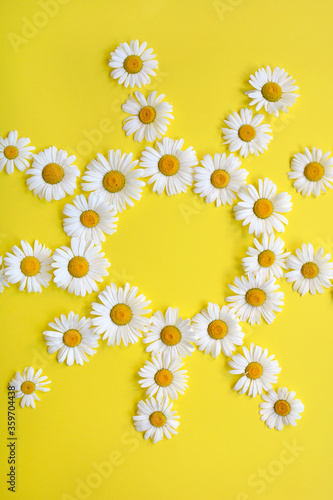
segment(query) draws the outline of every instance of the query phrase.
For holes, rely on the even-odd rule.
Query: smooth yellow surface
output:
[[[322,295],[300,297],[283,279],[280,286],[286,294],[284,308],[272,325],[244,326],[246,346],[253,341],[275,354],[282,368],[278,384],[296,391],[306,408],[298,427],[271,432],[258,418],[259,397],[253,399],[232,391],[236,378],[230,375],[223,354],[216,360],[198,351],[185,361],[190,378],[188,391],[174,404],[182,418],[178,436],[154,445],[134,431],[131,418],[144,392],[139,388],[137,372],[148,357],[141,342],[131,347],[109,347],[102,340],[97,353],[84,367],[61,365],[46,350],[42,333],[55,316],[72,311],[89,316],[91,302],[96,300],[97,293],[81,299],[57,288],[53,283],[41,294],[21,293],[14,284],[1,295],[1,486],[0,497],[24,500],[129,499],[303,500],[332,498],[332,331],[333,309],[331,289]],[[55,14],[41,15],[43,2],[18,0],[2,2],[1,53],[1,137],[16,128],[21,136],[30,137],[37,151],[54,145],[76,155],[80,171],[98,153],[116,147],[138,158],[146,143],[137,144],[123,133],[121,104],[131,92],[109,77],[108,55],[120,42],[138,38],[154,49],[160,63],[157,75],[143,93],[155,89],[174,105],[174,120],[167,131],[170,138],[184,138],[186,147],[193,145],[200,160],[206,154],[227,151],[221,140],[221,126],[227,114],[249,104],[245,92],[249,75],[264,65],[282,66],[297,79],[300,96],[289,115],[265,117],[272,126],[274,138],[264,155],[242,161],[252,183],[265,175],[277,183],[279,191],[291,192],[294,204],[284,236],[288,249],[293,251],[305,241],[332,251],[333,191],[318,198],[305,198],[296,192],[287,176],[291,155],[313,145],[326,151],[332,149],[332,66],[331,61],[333,4],[329,0],[272,2],[263,0],[77,1],[61,1]],[[159,196],[146,186],[141,201],[120,215],[118,231],[102,246],[113,265],[100,290],[113,281],[118,285],[135,284],[151,301],[154,310],[178,306],[183,317],[191,317],[212,301],[222,305],[232,279],[241,273],[241,259],[252,239],[233,217],[231,207],[210,206],[191,191],[174,197]],[[0,173],[1,226],[0,253],[4,254],[22,239],[40,241],[53,249],[69,242],[62,228],[62,210],[69,197],[58,202],[41,201],[26,188],[24,175],[16,170],[11,176]],[[50,392],[43,394],[35,410],[17,408],[18,462],[16,495],[6,491],[5,475],[8,471],[6,440],[6,385],[15,372],[31,364],[42,369],[52,382]]]

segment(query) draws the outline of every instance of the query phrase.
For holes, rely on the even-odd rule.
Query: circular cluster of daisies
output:
[[[127,283],[121,288],[112,283],[99,293],[97,302],[92,302],[90,318],[80,317],[72,311],[54,319],[43,333],[49,354],[57,353],[58,363],[82,364],[96,353],[101,337],[110,346],[135,344],[141,337],[151,357],[139,371],[140,383],[148,399],[139,401],[137,414],[133,417],[135,428],[155,442],[177,433],[179,418],[172,404],[187,388],[187,371],[183,369],[184,359],[198,349],[215,358],[222,354],[229,359],[230,373],[239,376],[234,389],[240,393],[255,397],[261,394],[260,415],[269,428],[282,429],[284,425],[295,425],[304,407],[293,391],[281,387],[274,389],[281,369],[277,360],[265,349],[252,343],[249,348],[243,345],[244,335],[240,322],[260,325],[262,317],[269,325],[284,305],[284,296],[277,281],[284,276],[301,295],[320,293],[332,285],[333,263],[321,247],[316,253],[311,243],[302,245],[293,255],[285,249],[285,242],[274,233],[283,233],[288,220],[285,215],[292,209],[291,197],[287,192],[278,193],[276,185],[268,178],[258,180],[258,185],[246,184],[248,172],[241,167],[241,161],[233,152],[245,158],[250,154],[258,155],[266,150],[272,138],[270,125],[263,123],[265,116],[248,108],[229,114],[222,129],[224,141],[231,154],[204,155],[200,167],[193,147],[183,148],[184,140],[165,137],[174,107],[155,91],[145,96],[136,90],[121,107],[128,114],[122,125],[127,136],[133,135],[135,141],[157,142],[142,151],[140,160],[133,160],[133,155],[110,150],[107,157],[100,154],[86,166],[81,186],[89,195],[77,195],[64,208],[63,230],[71,239],[70,245],[52,251],[35,240],[33,247],[26,241],[13,248],[4,259],[0,256],[0,293],[10,284],[19,283],[19,291],[41,292],[52,279],[58,287],[80,296],[97,292],[110,264],[101,249],[105,236],[116,232],[118,214],[141,198],[145,176],[158,194],[175,195],[185,191],[194,183],[193,191],[217,206],[236,203],[233,208],[235,216],[255,237],[242,262],[245,275],[228,285],[233,294],[225,298],[229,306],[210,303],[192,318],[182,319],[177,307],[151,313],[150,302],[138,289]],[[33,194],[46,201],[59,200],[74,193],[80,172],[74,164],[76,158],[53,146],[33,155],[29,139],[22,138],[14,131],[5,139],[0,138],[0,170],[5,169],[9,175],[17,168],[28,176],[26,183]],[[250,78],[251,90],[245,92],[251,100],[249,104],[277,117],[295,103],[297,96],[295,82],[283,69],[268,67],[257,70]],[[137,40],[120,44],[110,56],[111,76],[126,87],[140,87],[150,83],[158,64],[152,50]],[[288,177],[294,181],[295,189],[305,195],[318,195],[333,185],[333,157],[317,148],[307,149],[294,155]],[[38,391],[48,391],[46,377],[32,367],[26,367],[21,375],[18,371],[10,384],[23,406],[35,407]]]

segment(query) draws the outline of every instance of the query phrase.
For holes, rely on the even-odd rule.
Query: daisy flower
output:
[[[151,319],[151,323],[149,331],[145,334],[144,343],[149,344],[146,348],[146,352],[151,352],[153,355],[165,353],[165,360],[171,359],[177,357],[181,357],[190,356],[195,349],[192,343],[196,341],[196,337],[193,332],[189,319],[184,320],[180,317],[178,308],[169,307],[164,316],[161,311],[155,312]]]
[[[64,219],[63,225],[65,233],[71,237],[76,237],[91,241],[98,245],[105,241],[105,237],[104,233],[109,234],[113,234],[116,230],[116,223],[119,217],[115,217],[116,212],[112,205],[102,199],[95,193],[90,193],[88,199],[83,195],[77,195],[73,200],[73,204],[66,204],[62,212],[69,217]]]
[[[296,392],[290,391],[286,388],[279,388],[277,392],[273,389],[270,389],[267,395],[263,394],[262,398],[264,402],[260,403],[260,410],[261,420],[265,422],[270,429],[274,428],[280,431],[282,430],[284,425],[288,425],[297,426],[296,420],[301,418],[300,412],[301,414],[304,410],[304,406],[299,399],[295,399]]]
[[[230,151],[233,152],[240,150],[239,154],[245,158],[250,154],[255,154],[256,156],[268,149],[268,145],[272,138],[272,136],[268,134],[272,132],[270,125],[261,123],[264,119],[264,115],[258,114],[253,117],[253,112],[249,109],[244,108],[240,110],[240,114],[233,112],[233,114],[229,114],[226,120],[223,120],[229,128],[222,128],[224,142],[228,145]]]
[[[211,354],[215,359],[222,351],[225,356],[230,357],[237,346],[242,345],[244,336],[238,320],[234,314],[230,310],[226,305],[220,308],[218,304],[214,304],[209,301],[207,309],[202,309],[201,313],[196,314],[192,320],[193,331],[196,336],[196,343],[201,351],[205,351],[206,354]]]
[[[97,352],[93,349],[98,347],[98,341],[100,336],[92,331],[92,326],[91,319],[83,317],[80,319],[78,314],[71,311],[67,317],[62,314],[60,318],[55,318],[54,322],[49,323],[49,327],[53,329],[48,331],[43,332],[48,348],[49,355],[58,352],[57,357],[59,363],[62,363],[66,360],[68,366],[72,366],[75,361],[78,365],[83,365],[84,361],[89,362],[87,355],[93,355]]]
[[[151,438],[155,444],[156,443],[164,438],[164,436],[169,439],[171,438],[171,434],[179,434],[176,430],[179,425],[178,419],[180,418],[176,413],[176,411],[172,411],[173,403],[165,399],[161,402],[156,401],[153,397],[145,401],[141,400],[138,404],[137,415],[133,417],[135,429],[140,432],[144,432],[144,439]]]
[[[166,359],[165,355],[157,355],[156,357],[152,356],[152,361],[146,361],[145,365],[138,373],[141,378],[142,379],[138,381],[142,388],[147,388],[147,396],[155,396],[157,401],[161,402],[163,398],[168,398],[171,400],[178,399],[178,394],[183,394],[187,387],[187,370],[182,370],[180,369],[183,365],[181,358]]]
[[[152,142],[156,139],[161,139],[165,134],[170,123],[168,119],[173,119],[173,106],[166,102],[161,102],[165,97],[164,93],[158,96],[156,91],[151,92],[146,99],[140,91],[135,91],[135,97],[130,96],[122,106],[123,111],[131,115],[123,120],[123,129],[126,133],[126,137],[135,133],[134,140],[140,142],[144,139],[149,142]]]
[[[283,269],[288,269],[285,262],[290,252],[284,252],[285,242],[279,237],[275,238],[274,233],[270,236],[264,233],[261,244],[255,237],[253,241],[255,247],[249,247],[246,253],[248,257],[243,258],[242,263],[244,270],[246,274],[252,274],[266,280],[274,277],[280,279],[283,275]]]
[[[22,137],[18,139],[18,133],[16,130],[9,132],[7,138],[0,137],[0,173],[6,166],[6,171],[8,174],[12,174],[15,166],[19,171],[24,171],[29,165],[29,161],[32,157],[32,151],[36,148],[32,146],[28,146],[30,139]]]
[[[194,168],[194,192],[200,195],[200,197],[206,197],[206,202],[211,203],[215,202],[217,206],[232,204],[236,194],[242,186],[246,184],[246,180],[248,173],[245,169],[240,169],[241,161],[231,153],[228,157],[225,153],[221,154],[215,153],[214,158],[209,154],[205,155],[201,163],[202,167],[198,166]]]
[[[287,174],[290,179],[294,180],[293,184],[297,191],[303,193],[301,194],[309,196],[312,194],[317,197],[322,193],[326,193],[326,188],[332,189],[333,175],[333,158],[328,158],[332,152],[329,151],[324,154],[322,153],[321,149],[313,148],[312,152],[306,147],[304,154],[300,153],[295,154],[291,162],[291,169],[292,171]]]
[[[168,138],[163,138],[161,142],[157,142],[154,148],[148,146],[142,153],[140,161],[140,166],[144,167],[143,177],[151,176],[147,184],[154,184],[153,191],[161,195],[165,188],[168,196],[178,194],[182,192],[186,192],[188,187],[192,185],[193,181],[192,167],[196,166],[198,163],[196,156],[196,152],[190,147],[183,151],[182,148],[184,143],[184,139],[176,140]]]
[[[132,287],[127,282],[124,287],[117,288],[113,282],[111,286],[107,286],[98,296],[102,304],[96,302],[92,303],[92,308],[91,315],[97,316],[91,320],[96,333],[103,334],[103,340],[108,339],[108,345],[120,345],[121,341],[126,345],[136,343],[142,336],[142,332],[146,332],[150,321],[145,315],[149,314],[152,309],[145,309],[151,302],[150,300],[146,301],[146,297],[142,294],[138,295],[138,287]]]
[[[146,49],[148,42],[144,42],[140,45],[138,40],[132,41],[129,44],[125,42],[120,44],[111,54],[111,58],[108,65],[113,69],[110,76],[117,80],[119,84],[124,83],[124,86],[133,88],[136,85],[139,89],[142,85],[150,84],[150,76],[156,76],[155,70],[158,66],[158,62],[155,54],[152,54],[153,50],[152,48]]]
[[[101,250],[101,246],[95,246],[94,243],[78,238],[71,238],[71,248],[63,246],[55,250],[53,256],[54,262],[51,264],[54,269],[54,281],[57,286],[74,294],[84,296],[98,290],[97,282],[102,282],[104,276],[108,275],[107,269],[110,265],[107,259],[103,258],[105,254]]]
[[[126,205],[134,206],[133,200],[140,200],[142,193],[142,188],[146,184],[140,178],[142,175],[142,169],[134,169],[138,162],[138,159],[132,162],[133,154],[122,154],[119,150],[109,150],[108,155],[108,160],[98,152],[97,156],[97,160],[93,159],[87,166],[83,177],[82,188],[85,191],[95,191],[98,196],[103,199],[114,207],[116,211],[121,212],[126,209]]]
[[[4,260],[6,266],[5,271],[5,276],[9,283],[20,283],[19,291],[24,291],[26,287],[28,292],[42,292],[42,287],[47,288],[52,277],[50,273],[52,260],[50,249],[35,240],[33,248],[27,241],[21,240],[21,248],[15,245],[12,249],[13,253],[7,252],[7,256]]]
[[[24,173],[31,176],[26,182],[30,190],[41,199],[43,198],[48,201],[55,200],[59,200],[64,198],[66,194],[73,195],[76,188],[77,177],[81,174],[79,170],[76,166],[72,164],[76,158],[74,155],[68,156],[67,152],[63,150],[59,150],[53,146],[33,155],[34,160],[31,167]]]
[[[232,374],[242,375],[233,388],[241,394],[248,392],[248,395],[254,397],[258,394],[262,394],[263,390],[267,391],[271,389],[273,384],[277,383],[277,374],[279,374],[281,370],[277,360],[272,359],[276,356],[272,355],[268,356],[268,350],[251,343],[249,351],[244,345],[243,348],[243,355],[238,353],[232,356],[231,360],[228,363],[232,369],[228,371]]]
[[[289,112],[288,108],[293,106],[299,94],[294,93],[299,87],[294,85],[295,81],[285,70],[275,66],[273,72],[268,65],[267,68],[262,68],[255,72],[255,75],[251,75],[249,82],[252,85],[253,89],[245,92],[251,99],[250,105],[256,105],[256,111],[259,111],[263,106],[268,114],[274,114],[277,118],[279,115],[279,110],[287,113]]]
[[[276,282],[275,277],[267,280],[259,276],[255,277],[250,273],[247,278],[242,276],[240,280],[237,276],[234,281],[234,285],[229,285],[229,288],[236,294],[225,298],[226,302],[231,302],[231,309],[239,319],[241,321],[247,321],[252,325],[256,323],[259,325],[261,321],[261,316],[270,325],[276,317],[273,311],[281,311],[283,305],[284,293],[279,291],[280,287]]]
[[[0,256],[0,293],[2,293],[4,289],[4,287],[9,287],[9,285],[7,282],[5,274],[5,269],[3,265],[2,266],[3,256]]]
[[[17,370],[15,377],[10,381],[9,385],[11,388],[14,387],[15,393],[15,398],[22,398],[20,405],[23,409],[26,405],[26,407],[30,407],[35,408],[35,400],[40,401],[39,397],[37,396],[36,391],[40,391],[45,392],[51,390],[44,386],[52,382],[50,381],[46,381],[47,377],[45,376],[41,376],[42,370],[43,369],[39,369],[35,374],[33,367],[26,367],[23,371],[22,376]]]
[[[250,184],[241,188],[238,193],[238,197],[242,200],[233,208],[236,220],[242,220],[244,226],[249,224],[249,234],[253,234],[257,237],[264,233],[272,234],[275,230],[278,232],[284,232],[285,229],[284,224],[288,224],[288,220],[281,214],[289,212],[292,207],[291,196],[286,192],[276,194],[277,190],[277,186],[269,179],[265,177],[264,181],[259,179],[258,185],[258,190]]]
[[[332,285],[330,281],[333,277],[333,262],[329,262],[332,254],[328,253],[324,256],[324,249],[322,246],[315,254],[313,246],[310,242],[309,244],[303,244],[301,249],[296,249],[296,255],[290,255],[287,259],[287,267],[292,270],[284,274],[288,282],[293,284],[293,290],[298,291],[302,296],[310,291],[311,294],[320,293],[324,293],[324,288],[330,288]]]

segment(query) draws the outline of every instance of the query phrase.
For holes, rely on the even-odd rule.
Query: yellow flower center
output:
[[[179,169],[180,166],[179,161],[174,155],[169,154],[161,157],[158,163],[158,167],[161,173],[162,173],[167,176],[171,176],[177,173]]]
[[[227,186],[230,178],[228,173],[222,169],[218,169],[213,172],[211,176],[211,181],[212,185],[216,188],[223,188]]]
[[[25,276],[29,276],[29,277],[37,275],[40,269],[40,263],[38,259],[32,256],[29,256],[24,258],[21,262],[20,267],[22,272]]]
[[[161,332],[160,337],[163,343],[169,346],[172,346],[178,344],[181,339],[181,334],[180,330],[176,327],[172,325],[170,325],[164,327]]]
[[[159,411],[156,411],[152,413],[149,418],[150,423],[155,427],[160,427],[164,426],[166,422],[166,418],[164,414],[163,413]]]
[[[171,372],[167,369],[160,369],[155,375],[155,382],[160,386],[165,387],[170,385],[173,379],[173,376]]]
[[[261,267],[263,267],[267,268],[273,265],[275,261],[275,253],[270,250],[265,250],[259,254],[258,258],[258,262]]]
[[[208,333],[210,337],[216,340],[218,339],[222,339],[227,333],[228,329],[227,325],[224,321],[220,320],[214,320],[209,324],[208,329]]]
[[[4,150],[4,154],[6,158],[12,160],[10,159],[15,159],[18,155],[18,148],[14,146],[7,146]]]
[[[33,382],[29,381],[24,381],[21,386],[21,391],[25,394],[32,394],[35,390],[35,385]]]
[[[129,73],[134,74],[140,72],[142,68],[143,64],[143,63],[140,57],[136,55],[129,55],[124,61],[123,66],[125,70]]]
[[[261,306],[265,301],[266,297],[266,295],[264,291],[260,289],[256,288],[251,288],[253,289],[248,290],[245,296],[246,302],[252,306],[257,307]]]
[[[71,275],[76,278],[81,278],[85,276],[88,273],[89,269],[89,265],[87,260],[83,257],[76,256],[69,261],[68,266],[68,270]]]
[[[301,272],[304,277],[310,279],[314,278],[318,275],[319,271],[319,269],[317,265],[313,262],[308,262],[302,265]]]
[[[122,190],[125,184],[125,176],[120,172],[116,170],[112,170],[105,175],[103,179],[103,185],[106,190],[112,193],[118,192]]]
[[[261,92],[262,92],[263,97],[267,100],[271,102],[275,102],[279,100],[280,99],[282,95],[282,91],[281,86],[274,82],[267,82],[262,88]]]
[[[142,108],[141,109],[139,113],[139,118],[141,122],[145,124],[149,124],[153,122],[156,116],[156,112],[154,108],[151,106],[146,106]]]
[[[305,166],[304,171],[304,175],[309,181],[314,182],[318,181],[323,177],[324,173],[324,168],[320,163],[316,162],[311,162]]]
[[[71,330],[66,331],[63,336],[63,343],[69,347],[74,347],[81,343],[81,335],[78,330],[73,329],[69,329]]]
[[[291,410],[291,408],[288,402],[284,400],[278,400],[274,405],[274,409],[277,414],[281,416],[285,416],[289,414]]]
[[[63,178],[64,176],[64,171],[62,167],[58,164],[54,163],[50,163],[43,168],[42,172],[42,176],[45,182],[52,185],[59,183]]]
[[[128,324],[132,318],[132,312],[129,306],[125,304],[121,303],[123,304],[117,304],[111,309],[110,316],[113,322],[118,325],[121,326]]]
[[[273,205],[271,201],[267,199],[262,198],[257,200],[254,204],[253,210],[255,214],[258,218],[265,219],[269,217],[273,212]]]
[[[239,129],[238,134],[240,139],[246,142],[249,142],[254,139],[256,135],[256,131],[254,127],[250,125],[246,124],[248,125],[242,125]]]
[[[255,362],[252,362],[248,364],[246,368],[245,373],[247,377],[254,380],[259,378],[262,374],[263,373],[263,369],[261,365],[259,363]]]
[[[94,227],[98,224],[99,220],[99,216],[98,215],[95,211],[90,210],[86,210],[88,211],[85,211],[81,214],[80,219],[81,223],[86,227],[90,228]]]

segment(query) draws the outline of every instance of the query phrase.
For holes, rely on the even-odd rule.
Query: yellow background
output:
[[[286,295],[284,308],[272,325],[244,326],[246,346],[252,341],[274,353],[282,368],[278,384],[296,391],[306,408],[298,427],[271,432],[258,418],[259,397],[253,399],[232,391],[236,378],[229,374],[223,354],[216,360],[198,351],[185,361],[190,378],[188,391],[174,404],[181,417],[179,435],[155,445],[134,431],[131,419],[138,400],[145,396],[139,385],[137,372],[148,357],[141,342],[129,347],[109,347],[102,340],[97,353],[84,367],[61,365],[47,353],[42,333],[55,316],[72,311],[89,316],[91,302],[96,300],[97,293],[81,299],[57,288],[53,283],[41,294],[20,293],[14,284],[1,295],[2,342],[1,347],[1,498],[14,498],[3,481],[8,470],[6,440],[6,385],[16,371],[32,364],[42,368],[52,382],[50,392],[43,395],[35,410],[17,408],[18,465],[16,498],[21,500],[70,499],[165,499],[300,500],[332,498],[332,347],[333,294],[300,297],[283,279],[280,286]],[[279,191],[291,192],[294,204],[284,238],[290,251],[307,242],[333,250],[332,218],[333,191],[318,198],[304,198],[297,193],[286,176],[293,153],[315,146],[327,151],[332,149],[332,4],[329,0],[276,2],[264,0],[77,1],[52,2],[54,10],[45,15],[41,1],[2,1],[1,56],[1,137],[16,128],[21,136],[30,137],[36,152],[53,145],[77,155],[80,172],[95,155],[116,147],[138,158],[146,143],[137,144],[123,133],[121,104],[131,92],[109,77],[108,55],[121,41],[146,40],[160,61],[157,76],[143,92],[155,89],[174,105],[174,120],[167,131],[170,138],[184,138],[186,147],[192,145],[199,156],[227,151],[221,140],[221,126],[227,114],[249,104],[244,93],[250,73],[265,65],[284,67],[298,81],[300,96],[289,115],[265,118],[272,125],[274,139],[261,157],[242,161],[252,183],[265,175],[277,183]],[[102,246],[113,266],[99,290],[113,281],[120,286],[128,280],[150,299],[154,310],[178,306],[183,317],[191,317],[212,301],[222,305],[232,279],[241,273],[240,262],[252,240],[246,229],[233,219],[232,208],[209,205],[192,192],[172,197],[156,195],[146,186],[141,201],[120,215],[118,231]],[[69,242],[62,228],[62,210],[69,197],[58,202],[42,202],[27,189],[24,175],[16,170],[11,176],[1,172],[1,224],[0,255],[22,240],[42,242],[53,249]]]

